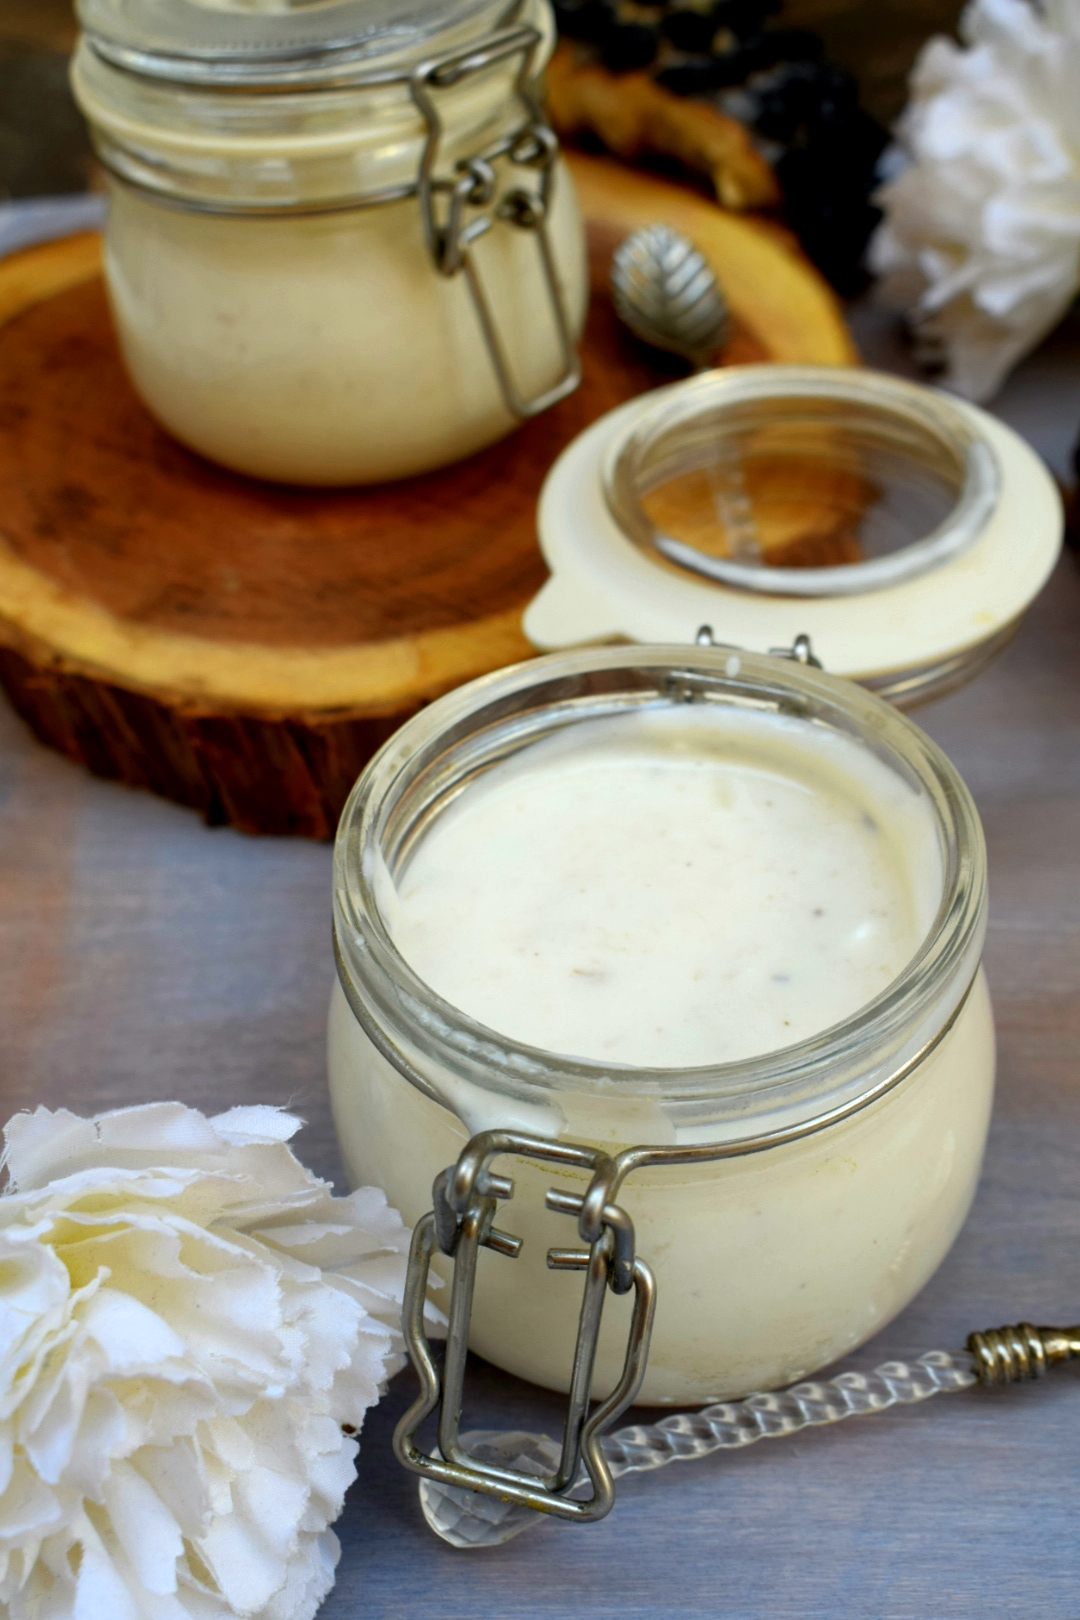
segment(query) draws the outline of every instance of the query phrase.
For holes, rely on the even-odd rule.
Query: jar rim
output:
[[[469,1082],[508,1101],[557,1106],[558,1094],[653,1100],[683,1132],[718,1138],[759,1134],[765,1121],[809,1130],[873,1097],[944,1032],[966,997],[978,968],[986,922],[986,862],[981,823],[967,787],[945,754],[906,717],[854,683],[779,657],[704,647],[622,646],[554,654],[481,678],[439,700],[404,725],[367,766],[354,788],[340,821],[334,860],[334,916],[339,974],[352,1010],[381,1051],[412,1083],[452,1108],[455,1083]],[[642,1068],[551,1053],[495,1032],[441,998],[397,951],[379,907],[375,882],[387,840],[415,837],[441,794],[464,779],[454,775],[452,751],[477,740],[466,779],[515,749],[566,724],[642,704],[707,701],[748,704],[836,726],[864,743],[927,796],[941,843],[943,874],[941,904],[916,954],[891,984],[848,1018],[792,1046],[733,1062],[688,1068]],[[420,794],[420,821],[402,819],[409,791]],[[451,1084],[431,1081],[424,1064],[431,1063]]]
[[[820,597],[860,595],[889,588],[953,561],[978,541],[1000,500],[1001,472],[992,444],[977,431],[972,418],[943,396],[893,375],[850,368],[802,366],[771,366],[713,370],[658,392],[651,406],[608,449],[602,474],[606,504],[624,534],[640,549],[690,572],[750,592],[775,596]],[[956,499],[940,525],[887,554],[837,566],[781,567],[710,555],[660,530],[645,510],[642,497],[663,478],[723,455],[719,437],[737,424],[745,432],[785,429],[816,407],[827,430],[830,410],[851,412],[843,426],[895,441],[912,460],[934,460],[948,468],[956,487]]]
[[[84,27],[71,66],[72,91],[89,127],[97,158],[111,176],[152,200],[209,216],[266,217],[342,212],[421,197],[460,179],[465,161],[501,158],[537,116],[537,78],[553,47],[554,31],[547,0],[472,0],[455,22],[404,49],[374,55],[346,39],[328,42],[323,49],[252,57],[184,55],[119,42]]]
[[[350,85],[406,81],[412,65],[463,29],[479,22],[486,28],[509,26],[524,0],[416,0],[410,7],[397,0],[334,0],[330,5],[284,4],[278,11],[199,0],[76,0],[80,28],[94,52],[113,67],[144,78],[203,87],[267,89],[304,88],[345,72]]]

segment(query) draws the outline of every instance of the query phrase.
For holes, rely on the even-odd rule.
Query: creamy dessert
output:
[[[432,1206],[431,1184],[477,1131],[502,1127],[604,1147],[716,1147],[718,1157],[633,1171],[619,1195],[658,1283],[657,1315],[642,1402],[690,1404],[804,1377],[861,1343],[904,1307],[935,1270],[957,1234],[974,1194],[989,1120],[994,1074],[993,1016],[978,962],[985,925],[984,853],[974,810],[959,778],[907,721],[855,689],[813,674],[772,674],[769,659],[727,660],[735,701],[640,703],[635,687],[577,718],[552,670],[642,665],[670,654],[630,649],[553,658],[476,686],[475,761],[461,740],[468,688],[411,722],[358,786],[339,832],[335,910],[342,979],[329,1013],[330,1082],[338,1134],[351,1178],[380,1184],[411,1222]],[[485,1357],[523,1377],[564,1389],[569,1380],[581,1286],[546,1269],[546,1250],[576,1242],[574,1222],[545,1210],[548,1187],[585,1191],[585,1175],[520,1157],[501,1161],[515,1188],[497,1223],[525,1240],[518,1260],[482,1253],[469,1342]],[[613,1387],[624,1356],[628,1301],[609,1296],[597,1364],[597,1390]],[[412,763],[432,758],[441,725],[464,752],[452,767],[416,766],[405,820],[389,808]],[[517,726],[510,688],[555,681],[547,735],[522,694],[526,723]],[[796,694],[803,680],[836,707],[801,712]],[[780,681],[796,695],[788,706],[775,699]]]
[[[850,741],[749,714],[668,708],[580,725],[495,768],[433,824],[396,884],[387,907],[392,936],[405,959],[439,995],[493,1030],[547,1051],[637,1067],[679,1068],[724,1063],[793,1045],[872,1002],[912,957],[933,915],[915,881],[919,822]]]

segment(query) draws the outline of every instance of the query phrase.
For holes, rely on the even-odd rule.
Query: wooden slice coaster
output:
[[[227,473],[184,449],[155,425],[126,381],[113,336],[94,237],[83,237],[33,250],[0,264],[0,683],[38,736],[97,774],[151,790],[247,831],[330,837],[354,779],[375,748],[419,706],[462,682],[530,654],[519,617],[546,575],[535,541],[534,510],[542,480],[558,452],[594,418],[668,377],[619,329],[604,291],[611,251],[628,229],[661,218],[691,236],[716,265],[736,318],[725,360],[851,362],[855,353],[833,297],[806,263],[770,228],[725,213],[695,194],[594,158],[578,158],[573,165],[590,227],[595,293],[584,348],[584,380],[577,394],[490,449],[449,470],[378,488],[323,492],[274,486]]]

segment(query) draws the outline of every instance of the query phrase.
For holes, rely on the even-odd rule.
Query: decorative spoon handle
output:
[[[1061,1329],[1018,1325],[971,1334],[964,1352],[929,1351],[912,1362],[890,1361],[867,1373],[848,1371],[826,1381],[814,1381],[666,1417],[651,1425],[630,1425],[604,1438],[603,1449],[614,1477],[662,1468],[673,1462],[698,1459],[719,1450],[741,1448],[755,1442],[923,1401],[937,1395],[983,1385],[1001,1385],[1040,1378],[1054,1365],[1080,1359],[1080,1327]],[[422,1481],[419,1495],[427,1522],[443,1540],[457,1547],[499,1546],[540,1521],[539,1514],[492,1497]],[[562,1448],[550,1437],[519,1433],[486,1432],[463,1435],[464,1448],[486,1460],[540,1475],[557,1469]]]

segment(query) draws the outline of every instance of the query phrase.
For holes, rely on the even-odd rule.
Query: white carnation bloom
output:
[[[987,399],[1012,367],[1060,320],[1080,286],[1080,0],[972,0],[960,23],[965,49],[942,37],[928,42],[912,76],[912,99],[898,130],[909,161],[877,197],[887,214],[871,245],[871,266],[882,275],[885,300],[911,313],[917,329],[947,363],[946,383],[969,398]]]
[[[340,1547],[331,1529],[356,1472],[354,1431],[401,1361],[399,1319],[409,1234],[380,1191],[370,1188],[341,1199],[302,1167],[286,1144],[301,1122],[272,1108],[239,1108],[213,1119],[173,1102],[81,1119],[65,1111],[17,1115],[6,1128],[8,1187],[0,1198],[0,1608],[14,1620],[309,1620],[332,1585]]]

